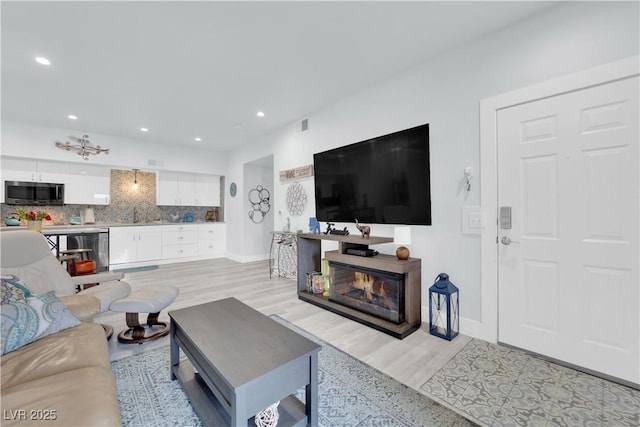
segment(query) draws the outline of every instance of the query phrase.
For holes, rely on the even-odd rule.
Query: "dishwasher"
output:
[[[88,257],[96,262],[96,272],[109,271],[109,232],[108,228],[101,229],[94,231],[73,233],[67,234],[67,249],[91,249],[91,251],[88,255]]]

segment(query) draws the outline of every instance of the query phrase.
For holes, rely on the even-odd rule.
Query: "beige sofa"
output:
[[[39,295],[53,289],[56,295],[77,318],[82,321],[79,325],[50,334],[2,355],[0,368],[1,374],[0,406],[2,415],[0,425],[5,426],[21,425],[100,426],[120,426],[121,421],[114,376],[111,370],[107,342],[103,327],[90,321],[95,315],[108,309],[111,302],[125,297],[130,291],[129,285],[122,281],[107,283],[101,281],[120,278],[112,274],[95,276],[89,281],[102,283],[84,292],[75,293],[75,282],[55,259],[42,235],[34,232],[13,231],[0,233],[2,275],[17,275],[32,293]]]
[[[103,328],[99,325],[91,322],[82,322],[80,326],[76,326],[45,337],[2,356],[1,361],[1,405],[3,417],[2,426],[26,425],[93,426],[120,426],[121,420],[114,377],[111,370],[108,349]]]

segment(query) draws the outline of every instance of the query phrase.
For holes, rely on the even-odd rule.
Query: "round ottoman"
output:
[[[169,333],[169,326],[168,322],[162,322],[158,321],[160,311],[172,303],[176,298],[179,293],[179,289],[171,286],[165,286],[151,285],[134,292],[133,292],[123,299],[115,301],[109,306],[111,311],[126,313],[126,321],[128,328],[118,334],[118,342],[130,344],[136,343],[140,344],[147,341],[156,339],[165,336]],[[139,319],[139,313],[148,313],[146,324],[140,324]]]

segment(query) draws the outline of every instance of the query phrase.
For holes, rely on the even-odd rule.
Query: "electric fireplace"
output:
[[[336,262],[329,262],[331,282],[329,300],[358,310],[397,324],[405,322],[405,315],[404,311],[405,303],[404,298],[405,274],[383,271]]]

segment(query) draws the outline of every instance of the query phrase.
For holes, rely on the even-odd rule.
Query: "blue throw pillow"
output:
[[[2,303],[0,312],[1,330],[1,354],[5,354],[43,337],[80,324],[80,322],[56,296],[54,290],[41,295],[33,295],[16,276],[11,277],[2,277],[1,284]]]

